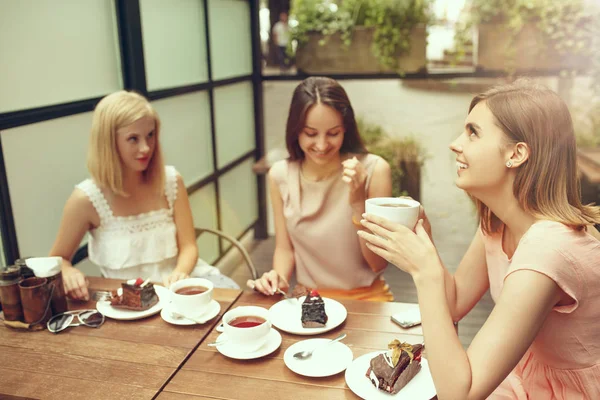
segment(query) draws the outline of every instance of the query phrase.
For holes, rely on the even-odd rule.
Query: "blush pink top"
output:
[[[315,182],[307,180],[302,176],[299,161],[282,160],[272,166],[270,173],[278,188],[283,200],[283,209],[287,230],[294,249],[295,267],[297,282],[307,287],[350,290],[354,288],[371,286],[383,271],[376,273],[372,271],[362,254],[357,231],[352,222],[352,210],[349,204],[349,187],[342,179],[342,170],[322,181]],[[374,167],[381,157],[372,154],[356,155],[365,168],[368,177],[365,187],[365,193],[369,186]]]
[[[554,307],[531,346],[513,371],[489,398],[494,399],[557,399],[561,400],[600,399],[600,242],[588,233],[574,230],[560,223],[549,221],[539,221],[530,227],[520,241],[511,260],[502,249],[502,232],[484,237],[491,295],[495,302],[500,297],[505,277],[518,270],[532,270],[547,276],[575,301],[572,305]]]

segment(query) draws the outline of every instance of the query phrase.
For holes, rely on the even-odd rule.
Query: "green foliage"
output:
[[[506,68],[510,73],[514,72],[514,62],[517,36],[526,24],[534,24],[543,34],[544,42],[540,51],[548,50],[553,51],[562,56],[581,56],[585,59],[596,58],[595,75],[600,74],[596,67],[600,67],[600,42],[598,25],[600,21],[598,10],[592,10],[591,5],[580,0],[472,0],[468,19],[458,26],[455,40],[459,57],[466,43],[470,42],[470,32],[473,27],[481,23],[495,23],[504,25],[510,32],[508,51],[507,57],[510,61]],[[594,83],[600,87],[600,75]],[[563,74],[574,73],[574,71],[564,71]]]
[[[328,36],[339,33],[343,42],[347,47],[351,44],[354,27],[372,27],[374,31],[373,53],[383,67],[396,69],[398,65],[398,56],[407,53],[410,49],[410,33],[416,25],[429,22],[429,5],[432,0],[293,0],[291,14],[299,23],[291,29],[291,38],[296,40],[299,46],[308,41],[308,32],[320,32],[324,37],[321,44],[325,42]]]
[[[407,172],[404,169],[407,164],[413,165],[416,163],[419,167],[423,166],[426,159],[426,153],[425,149],[415,136],[409,136],[402,138],[393,138],[379,125],[366,122],[363,118],[358,118],[357,123],[359,132],[369,152],[378,155],[387,161],[391,167],[392,179],[392,195],[395,196],[407,195],[401,190],[403,178]]]

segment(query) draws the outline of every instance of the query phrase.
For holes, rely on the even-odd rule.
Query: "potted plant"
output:
[[[594,25],[599,22],[589,8],[582,0],[472,0],[469,7],[467,19],[460,25],[456,36],[457,48],[461,47],[461,41],[469,40],[470,34],[464,34],[473,28],[477,29],[477,67],[486,70],[507,70],[511,72],[522,70],[555,71],[580,70],[589,68],[592,54],[593,42],[598,42],[594,36]]]
[[[379,125],[366,122],[364,119],[359,118],[357,121],[359,132],[369,152],[380,156],[390,164],[392,175],[392,196],[398,196],[407,195],[420,202],[421,175],[421,171],[427,156],[424,148],[415,136],[411,135],[401,138],[392,137]]]
[[[428,8],[429,0],[294,0],[291,13],[297,22],[291,31],[292,41],[297,43],[295,58],[298,71],[312,74],[325,73],[366,73],[389,72],[415,72],[426,68],[426,24],[429,19]]]

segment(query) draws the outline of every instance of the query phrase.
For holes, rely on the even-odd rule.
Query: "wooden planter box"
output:
[[[477,67],[486,70],[503,70],[514,64],[514,69],[519,70],[555,71],[570,69],[586,69],[590,64],[590,59],[582,55],[561,54],[554,50],[551,42],[546,46],[546,38],[538,28],[533,23],[525,24],[517,36],[514,45],[511,41],[512,33],[502,22],[496,23],[483,23],[478,26],[477,61]],[[514,58],[506,56],[513,50],[509,48],[516,46]]]
[[[299,72],[310,74],[375,73],[390,72],[397,72],[391,69],[382,67],[372,50],[374,28],[359,27],[354,30],[351,45],[347,48],[343,43],[339,34],[328,36],[324,45],[319,45],[319,41],[325,37],[318,32],[310,33],[308,42],[298,48],[296,54],[296,65]],[[419,72],[426,70],[426,26],[422,24],[414,28],[411,34],[411,48],[409,53],[398,57],[399,63],[399,69],[407,73]]]

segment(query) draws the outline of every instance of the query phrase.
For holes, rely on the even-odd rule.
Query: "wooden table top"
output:
[[[295,374],[284,365],[283,357],[286,349],[294,343],[311,337],[293,335],[282,332],[283,341],[280,348],[266,357],[253,360],[236,360],[225,357],[205,344],[215,340],[219,334],[214,329],[194,352],[159,395],[159,400],[200,399],[240,399],[253,400],[276,399],[359,399],[346,385],[343,373],[323,378],[308,378]],[[327,333],[313,337],[323,337],[332,338],[343,332],[347,333],[344,343],[350,346],[355,358],[367,353],[387,348],[387,344],[395,339],[412,343],[422,343],[423,338],[421,328],[402,329],[390,320],[390,316],[394,313],[418,307],[416,304],[392,303],[339,300],[346,308],[349,313],[346,321],[339,327]],[[269,297],[246,291],[236,300],[234,307],[248,305],[256,305],[268,308],[282,298],[277,296]]]
[[[104,325],[97,329],[82,326],[70,328],[58,334],[53,334],[47,331],[22,331],[9,328],[0,323],[0,394],[33,398],[58,399],[149,399],[154,397],[177,371],[181,365],[211,331],[220,318],[231,306],[242,292],[230,289],[215,289],[213,297],[221,304],[220,315],[203,325],[185,326],[176,326],[163,321],[159,314],[141,320],[123,321],[106,318]],[[119,288],[122,281],[90,277],[90,290],[107,290]],[[95,308],[95,302],[69,302],[69,309]]]

